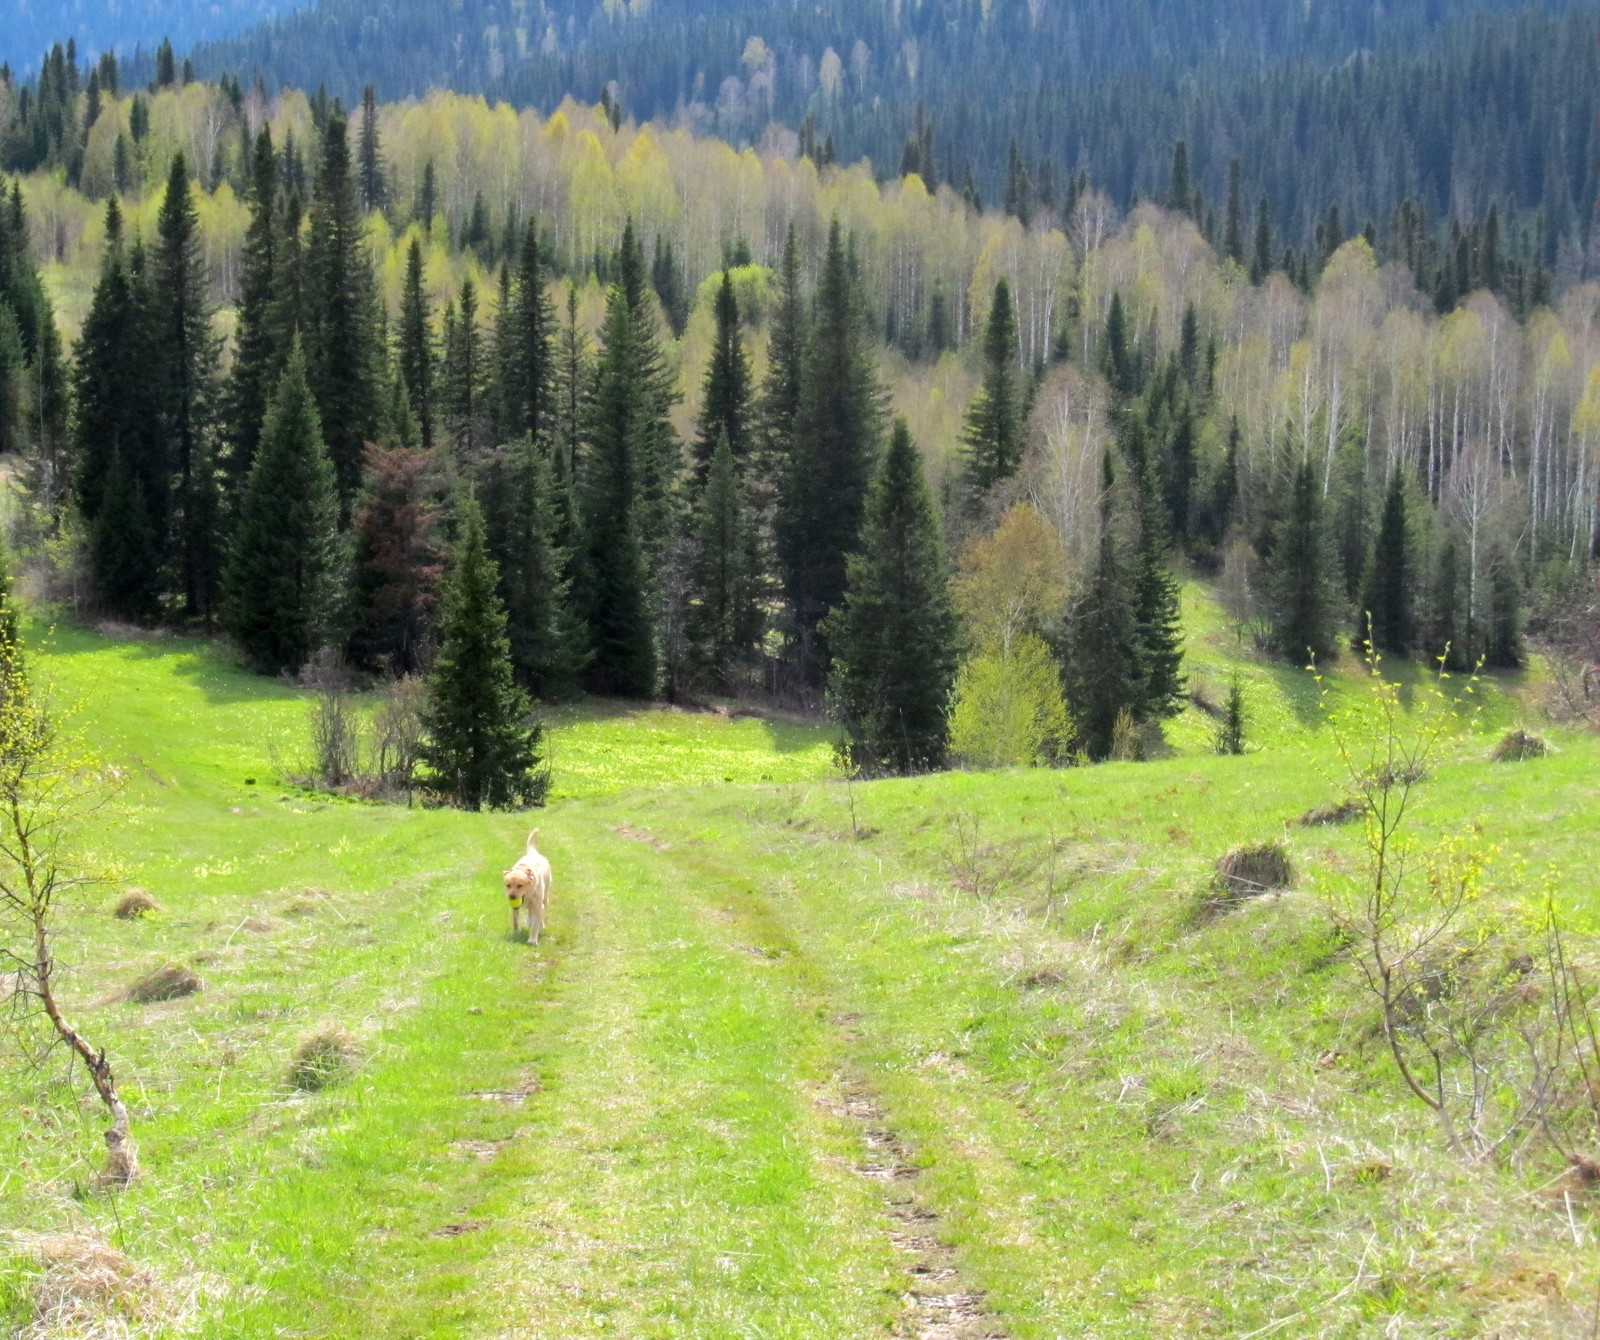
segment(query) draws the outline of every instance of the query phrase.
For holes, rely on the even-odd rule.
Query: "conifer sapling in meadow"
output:
[[[542,728],[533,718],[529,698],[514,682],[505,611],[497,592],[498,573],[487,550],[482,513],[470,494],[460,505],[460,538],[442,596],[439,626],[439,652],[429,681],[424,723],[427,739],[421,755],[427,768],[426,787],[467,810],[524,808],[543,804],[550,778],[541,761]]]
[[[948,706],[956,665],[956,629],[938,521],[923,475],[922,463],[903,420],[897,420],[866,499],[859,548],[848,557],[845,600],[824,622],[823,630],[834,657],[828,685],[831,710],[848,732],[851,761],[860,769],[905,774],[942,768],[948,747]]]

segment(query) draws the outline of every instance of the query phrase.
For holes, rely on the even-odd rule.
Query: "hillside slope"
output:
[[[875,1336],[1296,1334],[1562,1335],[1587,1322],[1595,1270],[1535,1163],[1504,1170],[1447,1156],[1438,1132],[1399,1090],[1372,1030],[1372,1010],[1327,929],[1318,898],[1352,877],[1356,833],[1284,826],[1334,790],[1308,680],[1243,657],[1191,599],[1195,663],[1250,671],[1259,752],[1226,760],[1206,754],[1198,720],[1173,732],[1185,752],[1156,763],[843,785],[821,780],[630,789],[627,776],[536,817],[558,873],[551,933],[538,951],[509,940],[497,872],[521,844],[528,818],[339,804],[279,785],[268,753],[292,756],[305,705],[293,691],[231,671],[204,647],[175,640],[127,644],[64,629],[36,661],[64,699],[82,697],[101,747],[130,770],[120,818],[105,833],[128,880],[149,888],[165,910],[126,924],[90,898],[68,919],[63,950],[73,1011],[110,1047],[132,1095],[146,1175],[117,1206],[89,1193],[97,1119],[44,1077],[0,1067],[0,1222],[33,1235],[92,1230],[152,1272],[138,1334]],[[1458,737],[1425,789],[1419,832],[1479,827],[1507,906],[1529,896],[1516,862],[1550,863],[1585,952],[1599,924],[1587,838],[1600,822],[1594,738],[1562,737],[1552,758],[1511,767],[1487,763],[1488,737]],[[1196,918],[1214,857],[1235,843],[1287,835],[1303,877],[1298,890],[1221,917]],[[284,1078],[293,1045],[329,1022],[355,1031],[366,1058],[351,1082],[314,1096],[294,1092]],[[22,1327],[40,1296],[39,1238],[0,1247],[0,1316]],[[195,965],[206,990],[163,1005],[129,1005],[120,989],[167,960]],[[1487,685],[1495,720],[1517,706]]]

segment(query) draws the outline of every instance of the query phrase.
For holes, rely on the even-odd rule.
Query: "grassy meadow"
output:
[[[1240,650],[1202,590],[1186,595],[1190,674],[1219,687],[1237,670],[1247,686],[1253,752],[1232,759],[1210,753],[1210,719],[1192,709],[1169,726],[1170,756],[1145,763],[843,784],[833,771],[830,730],[745,718],[589,704],[552,714],[553,803],[534,819],[557,872],[551,926],[539,949],[512,940],[497,875],[520,850],[529,818],[379,806],[315,795],[282,780],[307,745],[304,694],[239,672],[211,645],[174,638],[127,641],[68,626],[30,629],[36,672],[126,779],[92,846],[116,866],[120,883],[72,903],[59,932],[71,1016],[111,1053],[133,1112],[144,1177],[114,1199],[93,1188],[102,1122],[91,1092],[0,1057],[0,1318],[14,1334],[246,1337],[1497,1336],[1588,1334],[1599,1275],[1589,1202],[1550,1190],[1560,1165],[1497,1167],[1455,1157],[1395,1079],[1368,999],[1330,932],[1319,900],[1357,878],[1359,829],[1294,827],[1297,814],[1341,795],[1314,682]],[[1600,741],[1555,732],[1551,756],[1515,765],[1487,762],[1499,732],[1533,715],[1534,683],[1479,684],[1420,798],[1418,834],[1469,833],[1489,856],[1486,897],[1527,908],[1551,885],[1582,946],[1600,929],[1593,865]],[[1286,839],[1300,874],[1296,890],[1215,916],[1198,915],[1216,857],[1237,843]],[[354,1033],[363,1059],[345,1083],[308,1095],[287,1082],[295,1045],[328,1025]],[[163,1004],[131,1004],[127,986],[166,962],[192,967],[204,990]],[[126,1255],[93,1289],[71,1243],[93,1239]],[[148,889],[161,910],[133,922],[109,914],[130,885]],[[1356,692],[1354,668],[1331,674],[1336,699]]]

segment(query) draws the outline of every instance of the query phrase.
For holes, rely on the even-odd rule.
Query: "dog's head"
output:
[[[527,871],[519,866],[507,871],[504,877],[504,882],[510,906],[519,908],[531,892],[532,881]]]

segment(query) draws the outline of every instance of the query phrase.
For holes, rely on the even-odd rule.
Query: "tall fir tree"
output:
[[[1127,539],[1117,503],[1120,491],[1110,451],[1103,458],[1100,529],[1095,563],[1069,611],[1064,632],[1063,662],[1065,686],[1080,749],[1093,761],[1109,757],[1120,719],[1135,715],[1140,700],[1139,652]]]
[[[963,490],[970,508],[982,500],[996,485],[1013,476],[1021,465],[1023,438],[1023,411],[1018,364],[1019,347],[1017,325],[1008,281],[1002,277],[995,286],[983,343],[984,371],[982,383],[968,410],[963,437]]]
[[[1171,568],[1166,512],[1161,499],[1154,465],[1147,458],[1139,471],[1135,521],[1137,526],[1132,575],[1133,640],[1138,691],[1134,714],[1140,720],[1152,721],[1175,715],[1183,706],[1184,688],[1181,668],[1183,654],[1179,583]]]
[[[152,277],[154,360],[152,370],[158,428],[168,445],[174,472],[173,540],[178,560],[178,584],[186,613],[209,624],[214,615],[223,558],[214,432],[221,350],[212,329],[208,279],[197,210],[183,153],[173,157],[158,221],[158,239]]]
[[[1337,600],[1333,574],[1335,567],[1326,537],[1321,496],[1310,461],[1303,460],[1293,476],[1286,508],[1273,533],[1268,563],[1269,618],[1272,644],[1278,654],[1303,665],[1307,657],[1324,658],[1334,650],[1337,621]]]
[[[549,784],[540,753],[542,730],[533,719],[527,695],[514,683],[505,611],[497,594],[498,574],[486,546],[484,523],[476,502],[469,496],[461,502],[460,537],[441,600],[438,658],[429,680],[429,696],[423,719],[427,738],[423,753],[430,789],[466,810],[523,808],[542,803]]]
[[[516,682],[536,698],[553,699],[571,695],[586,660],[583,631],[572,605],[573,596],[565,552],[558,539],[570,500],[557,496],[561,486],[551,454],[541,449],[526,435],[489,452],[477,473],[488,550],[499,572],[499,595],[508,615],[510,653]]]
[[[768,346],[768,370],[761,389],[757,408],[759,460],[752,474],[753,501],[764,523],[769,526],[777,489],[786,478],[793,453],[795,427],[798,416],[806,337],[806,318],[798,242],[792,223],[787,230],[779,275],[779,298],[770,324]]]
[[[272,317],[278,280],[279,237],[281,225],[277,159],[269,127],[263,126],[254,141],[251,160],[249,199],[252,217],[245,236],[240,265],[240,287],[233,360],[227,386],[225,406],[226,465],[229,501],[236,505],[252,464],[264,420],[267,402],[281,369],[283,353]]]
[[[665,414],[671,395],[653,325],[653,294],[647,307],[642,260],[629,223],[618,260],[618,278],[610,290],[602,336],[602,347],[585,416],[586,444],[580,494],[581,525],[585,541],[584,580],[591,653],[586,682],[591,691],[627,697],[647,697],[654,689],[658,653],[654,609],[657,588],[653,579],[667,548],[667,442],[676,442]]]
[[[554,411],[552,397],[554,392],[553,343],[554,317],[545,285],[545,262],[540,249],[537,221],[530,218],[523,232],[509,311],[500,397],[508,432],[515,436],[527,435],[534,443],[544,443],[553,429]]]
[[[698,491],[691,520],[687,637],[696,671],[718,689],[733,688],[738,666],[752,655],[761,632],[759,543],[744,478],[724,432],[713,453],[702,488]]]
[[[1399,467],[1391,474],[1378,530],[1368,561],[1362,592],[1358,641],[1370,639],[1375,649],[1392,654],[1406,656],[1414,642],[1411,545],[1404,473]]]
[[[339,530],[339,507],[335,471],[324,443],[302,349],[295,341],[269,407],[260,442],[239,511],[226,574],[225,624],[253,668],[268,674],[297,671],[319,650],[340,638],[349,550]]]
[[[369,82],[364,88],[361,106],[362,122],[359,146],[359,173],[362,209],[367,213],[382,210],[387,202],[387,192],[378,123],[378,106],[374,88]]]
[[[305,259],[305,356],[325,440],[337,474],[342,509],[347,511],[359,484],[361,457],[365,442],[375,437],[381,409],[381,352],[376,346],[375,296],[363,217],[351,165],[346,120],[332,112],[324,128]]]
[[[859,767],[896,773],[924,772],[944,766],[948,741],[948,706],[956,669],[956,625],[936,513],[922,473],[922,463],[903,420],[897,420],[866,500],[858,550],[849,556],[845,599],[825,620],[823,631],[834,654],[828,687],[833,710],[850,736],[851,759]]]
[[[733,461],[741,467],[751,455],[751,387],[749,362],[743,347],[738,307],[730,272],[724,269],[714,304],[715,330],[712,352],[704,375],[702,405],[692,455],[692,480],[696,492],[705,485],[713,456],[725,440]]]
[[[838,220],[833,221],[817,296],[815,326],[806,340],[790,458],[780,484],[775,528],[784,586],[807,675],[817,678],[825,664],[826,646],[811,646],[824,617],[843,602],[846,583],[845,559],[859,539],[868,484],[877,458],[884,417],[884,395],[877,379],[862,301],[847,256]]]
[[[444,356],[440,374],[439,397],[440,416],[447,437],[462,464],[473,465],[487,446],[489,367],[479,323],[477,292],[470,274],[463,279],[458,305],[447,314]]]
[[[159,611],[169,480],[164,440],[155,430],[155,412],[149,368],[153,356],[147,288],[138,257],[123,245],[121,211],[114,196],[106,207],[106,253],[73,361],[75,413],[73,423],[74,486],[78,505],[89,529],[90,564],[96,593],[110,612],[129,618],[148,618]]]
[[[406,270],[402,288],[397,347],[398,366],[412,412],[416,418],[423,448],[431,449],[434,444],[436,421],[435,354],[429,305],[425,285],[424,262],[420,237],[412,236],[407,249]]]

